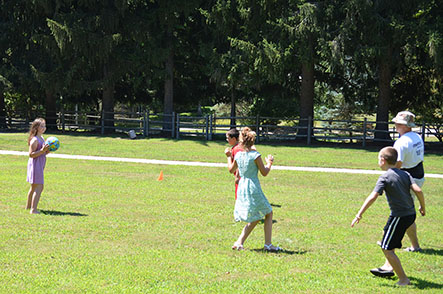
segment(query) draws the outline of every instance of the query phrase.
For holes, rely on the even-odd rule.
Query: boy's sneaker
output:
[[[419,248],[408,247],[404,249],[404,251],[411,252],[420,252],[424,251],[420,248]]]
[[[374,275],[380,277],[389,277],[394,276],[394,274],[393,270],[385,270],[381,268],[375,268],[370,270],[370,272]]]

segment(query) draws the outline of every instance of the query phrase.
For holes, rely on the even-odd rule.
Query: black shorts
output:
[[[397,248],[401,248],[402,244],[401,242],[404,236],[406,231],[414,222],[416,218],[416,214],[400,217],[390,216],[384,228],[384,233],[383,238],[381,244],[381,248],[387,250],[391,250]]]

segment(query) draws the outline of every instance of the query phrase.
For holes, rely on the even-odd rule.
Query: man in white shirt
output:
[[[397,162],[395,167],[409,172],[418,186],[422,187],[424,182],[424,170],[423,166],[424,154],[424,143],[421,137],[416,133],[412,131],[412,127],[416,126],[414,122],[415,116],[414,114],[408,111],[403,111],[398,113],[396,117],[393,120],[397,131],[400,135],[400,138],[396,140],[393,147],[397,150],[398,154]],[[405,251],[416,252],[422,251],[419,245],[417,234],[417,229],[415,221],[414,224],[410,226],[406,232],[411,242],[411,247],[406,248]]]

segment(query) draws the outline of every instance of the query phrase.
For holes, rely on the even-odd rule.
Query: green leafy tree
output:
[[[281,106],[275,110],[281,114],[293,109],[287,101],[288,97],[298,97],[298,113],[300,117],[300,126],[305,127],[299,130],[299,135],[305,136],[308,131],[308,118],[313,118],[316,65],[319,61],[317,51],[322,32],[321,23],[318,19],[319,11],[324,7],[322,2],[311,3],[307,1],[263,1],[258,5],[253,1],[241,1],[247,3],[249,8],[245,10],[251,15],[245,25],[246,29],[244,42],[237,41],[237,47],[242,49],[244,54],[252,60],[248,66],[254,70],[251,74],[251,84],[258,87],[259,91],[265,89],[262,93],[267,93],[266,89],[271,91],[274,98],[271,104],[265,103],[268,105]],[[272,100],[263,96],[257,100],[268,101]],[[284,103],[276,103],[276,99]],[[261,93],[256,95],[260,97]]]
[[[236,106],[249,92],[251,76],[250,59],[244,52],[241,42],[247,38],[244,28],[244,23],[248,21],[251,15],[247,1],[227,1],[217,0],[208,10],[201,10],[205,17],[212,36],[211,40],[205,43],[207,55],[209,60],[206,71],[215,85],[219,97],[216,102],[224,102],[230,103],[231,107],[230,113],[232,126],[236,126]]]
[[[135,1],[83,1],[75,2],[67,0],[59,8],[52,18],[48,18],[47,23],[62,55],[66,59],[75,60],[70,74],[72,90],[78,93],[82,93],[99,89],[102,93],[101,99],[104,116],[106,131],[111,133],[114,125],[115,86],[131,68],[135,44],[134,39],[134,28],[139,25],[139,19],[136,14],[139,2]]]
[[[370,94],[363,94],[356,99],[346,95],[349,100],[360,100],[367,105],[374,105],[376,109],[376,117],[377,121],[375,139],[389,139],[388,128],[389,115],[393,100],[392,93],[392,83],[404,65],[403,61],[405,51],[410,45],[410,28],[417,25],[414,16],[419,9],[419,1],[378,1],[350,0],[348,1],[330,1],[334,8],[336,17],[341,15],[341,21],[335,21],[335,25],[338,30],[333,41],[335,52],[343,51],[336,55],[336,60],[331,59],[335,65],[342,63],[342,75],[347,82],[344,91],[350,94],[365,91]]]
[[[42,51],[32,38],[33,34],[39,31],[42,23],[40,14],[33,11],[31,3],[24,1],[2,1],[1,6],[1,12],[0,25],[2,29],[1,40],[1,60],[0,67],[2,99],[3,105],[2,109],[8,109],[32,119],[34,115],[30,111],[36,111],[41,115],[43,110],[40,106],[45,102],[41,99],[43,91],[42,85],[36,80],[33,70],[33,65],[41,60],[42,56]],[[5,104],[5,97],[14,97],[14,101],[8,99]]]

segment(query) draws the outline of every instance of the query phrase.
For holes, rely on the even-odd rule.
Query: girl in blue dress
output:
[[[260,153],[251,148],[254,144],[256,133],[249,128],[245,127],[240,134],[240,144],[242,145],[243,151],[238,152],[235,156],[233,161],[229,150],[225,151],[228,163],[228,168],[231,173],[238,169],[240,178],[237,193],[237,199],[235,204],[234,215],[235,220],[247,222],[238,239],[231,248],[234,250],[244,250],[243,244],[246,240],[259,221],[264,218],[264,225],[265,239],[264,250],[269,251],[278,251],[283,250],[279,247],[273,246],[271,242],[272,238],[272,221],[273,215],[272,208],[264,194],[261,188],[258,176],[258,170],[263,176],[267,176],[271,169],[274,160],[272,155],[268,155],[266,159],[266,167],[264,164]]]

